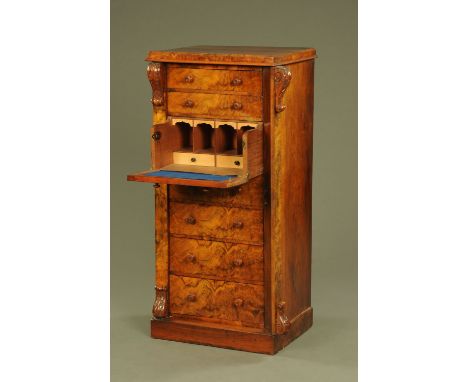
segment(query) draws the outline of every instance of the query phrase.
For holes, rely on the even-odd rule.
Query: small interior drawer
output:
[[[235,92],[240,94],[253,95],[262,95],[262,74],[261,70],[226,70],[204,69],[185,67],[178,67],[168,66],[168,82],[167,86],[169,90],[184,90],[188,89],[193,90],[223,92]]]
[[[242,156],[234,155],[217,155],[216,158],[216,165],[217,167],[230,168],[243,168],[243,158]]]
[[[176,164],[186,165],[207,166],[215,166],[215,156],[211,154],[196,153],[190,152],[173,152],[173,163]]]
[[[246,326],[257,327],[263,327],[264,323],[264,291],[263,286],[259,285],[220,281],[171,275],[170,278],[170,295],[169,299],[170,303],[170,314],[197,316],[209,319],[236,322]]]

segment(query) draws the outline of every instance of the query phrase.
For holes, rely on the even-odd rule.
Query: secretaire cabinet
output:
[[[262,353],[274,354],[312,326],[311,289],[311,199],[314,63],[316,49],[302,48],[195,46],[171,50],[149,52],[147,72],[152,91],[153,124],[148,133],[151,144],[151,168],[127,176],[128,180],[153,184],[155,197],[155,298],[152,311],[151,334],[154,338],[194,343]]]

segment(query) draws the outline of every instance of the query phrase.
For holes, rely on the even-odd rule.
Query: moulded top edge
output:
[[[145,61],[203,64],[238,65],[265,66],[273,66],[309,60],[316,58],[316,50],[312,48],[286,47],[266,47],[244,46],[194,46],[190,47],[180,48],[170,50],[150,51]]]

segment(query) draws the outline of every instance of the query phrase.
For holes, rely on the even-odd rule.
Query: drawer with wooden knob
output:
[[[194,90],[220,92],[235,92],[240,94],[253,95],[262,95],[262,74],[261,70],[219,70],[168,66],[168,81],[167,86],[169,90],[185,90],[187,89]]]
[[[198,153],[188,152],[173,152],[173,162],[176,164],[186,165],[203,166],[215,166],[215,156],[211,154]]]
[[[220,280],[224,280],[259,284],[263,284],[263,246],[259,245],[253,245],[230,243],[218,241],[210,241],[171,237],[169,246],[170,254],[170,269],[171,273],[185,276],[209,278]]]
[[[261,121],[262,117],[262,96],[238,95],[212,94],[185,92],[168,92],[168,115],[201,117],[208,118],[220,118],[227,119]]]
[[[169,210],[169,230],[171,234],[186,236],[197,237],[210,240],[220,239],[226,241],[253,244],[263,244],[263,210],[245,209],[231,207],[213,206],[171,202]]]
[[[262,285],[221,281],[171,275],[170,280],[169,296],[171,314],[176,315],[180,315],[197,316],[224,322],[231,322],[247,326],[261,328],[264,324],[264,290]]]
[[[240,186],[227,189],[222,189],[206,187],[171,185],[169,189],[169,195],[170,201],[179,202],[189,202],[213,204],[233,207],[250,208],[263,209],[264,191],[264,180],[263,176],[259,176]]]

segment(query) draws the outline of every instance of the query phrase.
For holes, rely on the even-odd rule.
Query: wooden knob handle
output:
[[[233,301],[233,305],[237,307],[241,307],[243,304],[243,300],[239,298],[238,298]]]
[[[193,108],[194,104],[194,102],[192,100],[188,99],[183,103],[183,107],[188,108]]]
[[[153,139],[155,140],[159,140],[161,137],[161,133],[160,131],[156,131],[152,136]]]
[[[196,219],[192,216],[189,216],[185,218],[185,223],[188,224],[194,225],[196,223]]]
[[[231,109],[236,110],[241,110],[243,106],[242,103],[238,102],[233,102],[231,106]]]
[[[243,260],[241,259],[236,259],[233,261],[233,265],[237,267],[241,267],[243,264]]]
[[[239,221],[237,221],[233,223],[233,228],[240,229],[242,229],[244,225],[243,222]]]
[[[187,295],[186,299],[188,300],[186,301],[192,302],[196,301],[196,296],[192,294],[188,294],[190,295]]]
[[[194,81],[194,77],[191,75],[186,75],[184,79],[185,83],[193,83]]]
[[[236,86],[238,86],[242,84],[243,82],[241,78],[235,78],[231,81],[231,85]]]
[[[190,253],[191,254],[186,255],[188,256],[186,257],[189,262],[195,263],[196,261],[196,257],[195,255]]]
[[[238,194],[240,192],[240,188],[234,187],[232,188],[227,189],[229,190],[229,194],[230,196],[234,196]]]
[[[236,161],[233,163],[237,166],[240,166],[240,161]]]

